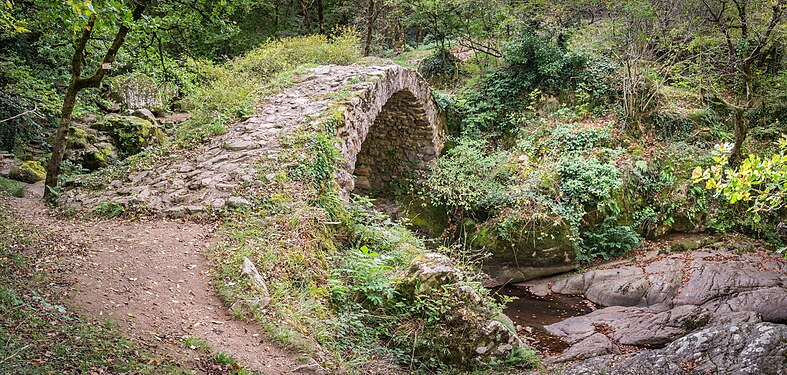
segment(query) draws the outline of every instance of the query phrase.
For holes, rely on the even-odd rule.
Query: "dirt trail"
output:
[[[214,351],[224,351],[238,360],[242,366],[267,374],[288,374],[298,367],[294,354],[283,350],[266,340],[256,326],[231,319],[210,284],[209,264],[204,255],[205,247],[213,241],[213,227],[200,224],[156,219],[135,222],[119,220],[87,221],[62,219],[54,216],[41,200],[41,185],[28,188],[27,197],[9,199],[10,211],[21,221],[39,229],[65,235],[69,242],[84,245],[83,255],[65,259],[69,270],[65,276],[68,287],[63,293],[83,313],[116,323],[125,334],[160,352],[164,352],[184,361],[192,362],[199,353],[177,346],[182,336],[198,337],[208,343]]]

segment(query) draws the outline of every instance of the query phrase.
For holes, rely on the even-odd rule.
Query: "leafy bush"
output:
[[[608,217],[600,224],[581,234],[582,241],[578,253],[578,260],[583,261],[588,261],[599,257],[606,260],[615,256],[623,255],[641,242],[641,238],[631,226],[621,225],[615,225],[616,220],[612,217]]]
[[[463,138],[439,160],[424,186],[427,199],[434,204],[450,207],[458,207],[468,210],[487,210],[501,206],[511,199],[508,193],[508,183],[511,177],[511,171],[507,166],[509,153],[501,151],[488,153],[483,148],[485,143],[481,140],[474,140]]]
[[[766,157],[762,157],[755,155],[749,155],[736,170],[727,164],[728,154],[732,147],[729,143],[717,146],[713,156],[715,164],[705,170],[699,166],[694,169],[692,177],[695,183],[705,181],[705,188],[714,191],[717,196],[722,196],[731,204],[745,202],[749,204],[749,211],[753,213],[753,218],[758,222],[760,212],[766,212],[777,211],[785,206],[787,193],[787,138],[783,137],[779,141],[780,152]]]
[[[506,135],[515,131],[518,124],[512,115],[527,110],[532,110],[528,105],[539,98],[530,94],[537,90],[551,96],[573,98],[576,93],[578,103],[586,107],[598,105],[615,95],[616,91],[613,78],[614,65],[606,61],[591,61],[589,57],[571,52],[561,43],[553,40],[552,35],[542,35],[528,29],[512,41],[504,50],[504,59],[509,65],[501,70],[493,72],[483,77],[477,86],[466,89],[462,94],[466,117],[464,123],[464,128],[471,132],[486,132],[495,135]]]
[[[585,206],[595,204],[599,205],[614,204],[613,195],[623,187],[619,169],[612,165],[602,163],[594,157],[587,158],[576,156],[569,156],[561,159],[557,169],[560,177],[560,189],[565,196]]]
[[[424,59],[419,63],[418,70],[421,75],[428,80],[440,83],[451,82],[456,81],[459,77],[461,60],[452,54],[449,50],[443,49],[438,49],[434,54]]]

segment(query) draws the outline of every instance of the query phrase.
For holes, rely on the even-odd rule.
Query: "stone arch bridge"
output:
[[[285,149],[280,142],[301,128],[317,121],[328,110],[343,107],[343,124],[337,130],[337,148],[343,158],[335,176],[346,199],[353,192],[371,192],[385,188],[391,182],[411,175],[415,171],[426,169],[438,156],[443,146],[442,139],[445,123],[427,84],[417,72],[396,65],[382,66],[342,66],[328,65],[311,69],[301,76],[298,83],[270,98],[257,108],[257,113],[230,127],[228,132],[194,151],[173,153],[154,165],[111,180],[107,189],[99,191],[75,189],[63,195],[60,202],[79,209],[90,209],[101,202],[111,201],[126,205],[133,205],[164,213],[191,213],[228,206],[240,206],[248,204],[240,188],[249,184],[261,184],[274,176],[261,177],[259,165],[278,161]]]

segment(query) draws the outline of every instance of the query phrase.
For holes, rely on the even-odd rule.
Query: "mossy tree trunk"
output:
[[[121,22],[120,26],[111,45],[108,49],[96,71],[91,77],[82,78],[83,62],[85,55],[85,50],[88,42],[92,36],[96,21],[95,13],[89,19],[87,24],[80,37],[74,45],[74,52],[71,65],[71,80],[63,102],[60,121],[53,144],[52,156],[47,164],[44,195],[44,200],[51,200],[53,196],[53,189],[57,188],[60,167],[67,144],[66,140],[70,127],[77,95],[82,89],[98,87],[112,64],[130,29],[130,25]],[[134,22],[140,19],[150,0],[143,0],[135,6],[131,17]]]

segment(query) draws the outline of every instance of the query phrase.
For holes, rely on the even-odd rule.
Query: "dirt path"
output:
[[[28,189],[27,198],[9,199],[10,211],[22,222],[45,231],[53,231],[65,236],[72,243],[84,245],[83,255],[64,260],[69,269],[65,276],[67,286],[63,292],[81,313],[115,322],[124,333],[148,346],[190,363],[199,353],[179,347],[180,338],[186,336],[197,337],[208,343],[214,351],[224,351],[239,361],[242,366],[267,374],[288,374],[298,367],[294,354],[283,350],[266,340],[256,326],[231,319],[210,284],[209,264],[204,255],[205,247],[213,241],[213,227],[193,223],[161,220],[129,221],[115,220],[93,221],[59,219],[40,200],[42,191],[40,185]]]

